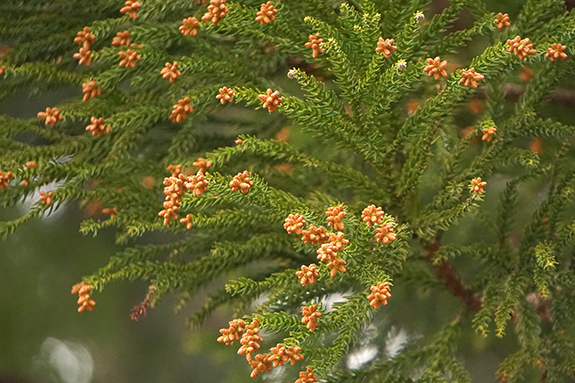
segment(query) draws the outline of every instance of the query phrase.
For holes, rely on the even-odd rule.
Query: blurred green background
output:
[[[249,368],[242,357],[236,355],[236,347],[226,347],[216,342],[219,328],[225,327],[232,314],[229,310],[219,310],[200,331],[186,328],[185,319],[201,302],[201,296],[179,314],[173,315],[174,302],[167,298],[137,322],[130,319],[131,308],[143,300],[149,287],[144,283],[116,282],[107,286],[103,292],[95,294],[97,305],[93,313],[77,314],[76,297],[70,294],[71,286],[101,266],[120,248],[114,244],[114,233],[106,230],[95,238],[82,236],[78,231],[80,222],[88,216],[88,212],[74,204],[70,204],[45,219],[32,221],[20,229],[4,243],[0,243],[0,383],[33,382],[67,383],[110,382],[157,382],[168,383],[241,382],[254,381],[249,378]],[[393,310],[378,312],[374,324],[365,330],[357,346],[344,363],[351,369],[377,356],[377,345],[385,344],[385,352],[390,356],[406,341],[434,331],[453,316],[457,309],[457,302],[445,293],[431,300],[426,289],[413,290],[406,286],[395,290]],[[462,339],[461,357],[477,382],[496,381],[495,372],[502,358],[513,350],[513,341],[495,339],[493,335],[487,341],[470,333]],[[71,95],[80,95],[79,90],[63,89],[57,93],[31,98],[20,92],[0,106],[0,112],[17,117],[32,118],[39,110]],[[491,10],[510,14],[512,21],[525,1],[520,0],[488,1]],[[294,367],[260,375],[256,380],[277,380],[283,373],[296,376],[299,369]],[[0,212],[0,220],[13,219],[23,214],[29,206],[29,202],[20,207]],[[467,48],[470,56],[483,50],[485,40]],[[447,5],[447,1],[434,1],[431,9],[438,10]],[[463,224],[460,230],[473,230],[472,224]],[[439,312],[433,302],[442,302],[443,311]],[[562,118],[574,120],[572,113]]]

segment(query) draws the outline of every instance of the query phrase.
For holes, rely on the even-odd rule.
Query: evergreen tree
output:
[[[433,16],[428,1],[357,0],[340,3],[329,0],[239,1],[142,0],[58,1],[6,0],[0,6],[0,40],[7,44],[0,55],[0,96],[3,100],[21,90],[42,93],[75,86],[78,96],[63,99],[28,120],[0,115],[0,203],[5,207],[23,203],[38,187],[57,182],[22,218],[0,223],[0,237],[5,238],[26,222],[50,213],[70,200],[101,207],[103,215],[83,221],[81,232],[96,235],[102,228],[116,227],[118,243],[124,247],[110,262],[71,289],[79,298],[79,311],[94,310],[98,294],[108,283],[120,279],[150,281],[149,293],[131,315],[136,320],[168,294],[179,294],[182,306],[213,282],[222,284],[188,322],[196,327],[221,306],[232,305],[238,314],[217,340],[240,345],[238,353],[247,359],[252,377],[289,362],[300,367],[298,383],[322,380],[344,382],[471,382],[460,356],[461,339],[474,332],[483,337],[514,337],[515,349],[502,361],[498,373],[502,382],[522,381],[536,374],[544,381],[575,379],[573,240],[575,236],[573,145],[574,127],[555,119],[547,101],[561,82],[569,81],[575,70],[570,50],[574,45],[575,16],[560,0],[527,0],[517,19],[489,12],[481,0],[456,0]],[[392,355],[380,335],[379,355],[353,371],[340,362],[365,335],[376,314],[404,319],[418,311],[406,290],[429,291],[423,300],[442,322]],[[170,233],[163,243],[139,245],[138,238],[155,231]],[[461,58],[471,40],[486,47],[472,60]],[[516,100],[510,99],[520,70],[529,77]],[[473,17],[473,25],[466,30],[453,27],[461,17]],[[327,298],[339,293],[345,298],[331,306]],[[263,344],[264,337],[281,341],[276,346]],[[465,109],[471,101],[475,114]],[[537,192],[537,201],[525,200]],[[444,290],[452,296],[441,300]]]

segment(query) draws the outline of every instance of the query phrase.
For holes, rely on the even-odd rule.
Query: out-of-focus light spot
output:
[[[347,367],[350,369],[358,369],[364,364],[375,358],[378,353],[378,348],[375,346],[367,346],[359,349],[349,354],[347,360]]]
[[[40,352],[34,361],[34,366],[36,370],[54,378],[54,381],[65,383],[88,383],[92,381],[94,364],[91,355],[87,349],[79,343],[73,342],[64,342],[55,338],[49,337],[43,343],[40,348]]]

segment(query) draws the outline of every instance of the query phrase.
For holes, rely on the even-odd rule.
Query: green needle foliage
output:
[[[53,189],[17,220],[0,222],[0,236],[4,239],[28,221],[47,215],[72,200],[98,211],[79,228],[86,235],[114,226],[122,249],[78,287],[82,309],[92,309],[94,292],[119,279],[150,281],[150,291],[141,305],[134,308],[135,318],[169,294],[180,295],[179,310],[197,293],[211,286],[205,304],[188,322],[200,326],[216,308],[232,305],[238,317],[219,339],[227,343],[238,340],[254,376],[283,363],[298,363],[301,383],[321,380],[333,382],[471,382],[462,355],[463,337],[511,337],[513,346],[496,372],[503,383],[535,379],[552,382],[575,379],[575,277],[572,258],[575,235],[574,126],[565,124],[552,100],[558,86],[570,82],[574,73],[575,17],[560,0],[527,0],[521,13],[507,26],[479,0],[456,0],[436,14],[427,9],[431,1],[354,0],[341,3],[330,0],[233,1],[147,0],[72,0],[68,1],[4,0],[0,6],[0,41],[7,46],[0,55],[0,97],[3,101],[16,93],[50,94],[59,88],[74,92],[71,97],[55,99],[41,118],[16,118],[0,114],[0,204],[6,208],[33,198],[36,189],[51,184]],[[391,353],[382,337],[377,344],[379,354],[356,370],[345,367],[346,356],[361,345],[372,322],[382,326],[386,317],[407,319],[420,314],[419,304],[434,312],[438,322]],[[157,244],[138,239],[151,232],[164,232]],[[338,293],[345,298],[333,305],[329,299]],[[533,76],[519,81],[520,70]]]

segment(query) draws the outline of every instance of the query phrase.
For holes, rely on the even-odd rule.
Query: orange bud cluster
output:
[[[57,108],[52,108],[48,107],[45,112],[38,112],[37,117],[44,119],[45,119],[45,125],[50,125],[54,126],[58,123],[57,122],[62,120],[62,116]]]
[[[303,371],[299,373],[299,378],[294,382],[297,383],[314,383],[318,382],[318,378],[316,377],[311,368],[308,367],[306,371]]]
[[[101,136],[104,134],[108,134],[112,131],[111,130],[110,126],[108,126],[104,125],[104,120],[103,118],[99,118],[91,117],[91,124],[86,127],[85,130],[91,132],[93,136]]]
[[[87,49],[88,49],[94,44],[95,40],[95,35],[93,35],[90,31],[90,30],[87,26],[83,28],[83,30],[77,33],[77,36],[74,40],[74,42],[82,46]]]
[[[384,40],[381,36],[377,44],[376,52],[381,53],[386,57],[384,58],[389,58],[392,52],[393,53],[396,49],[397,51],[397,46],[394,46],[394,39],[386,39]]]
[[[178,221],[183,224],[187,224],[186,225],[187,230],[190,230],[192,227],[192,216],[191,214],[187,214],[185,218],[182,218]]]
[[[84,94],[83,98],[83,102],[87,102],[89,98],[93,98],[97,97],[101,95],[101,89],[94,80],[82,84],[82,91]]]
[[[130,50],[132,49],[128,49],[126,52],[122,51],[118,52],[119,55],[122,59],[119,64],[120,66],[124,66],[127,68],[134,68],[136,64],[136,61],[140,61],[141,59],[141,55],[140,55],[135,51]]]
[[[445,69],[447,65],[447,61],[440,61],[440,57],[438,56],[433,59],[429,58],[427,60],[427,65],[424,70],[428,75],[430,77],[434,76],[435,80],[439,80],[440,76],[447,77],[447,73],[446,73]]]
[[[321,48],[320,44],[324,42],[325,41],[318,36],[320,35],[309,35],[308,38],[309,38],[309,42],[305,43],[305,47],[313,49],[312,50],[312,55],[315,60],[317,58],[319,53],[323,53],[323,49]]]
[[[191,101],[190,97],[187,96],[177,102],[179,103],[173,106],[173,110],[168,118],[175,123],[180,123],[188,117],[188,113],[192,113],[194,110],[190,103]]]
[[[302,265],[301,267],[301,271],[296,271],[296,275],[300,280],[302,286],[306,286],[308,283],[313,284],[317,283],[316,282],[316,278],[319,276],[319,272],[316,268],[315,264],[311,264],[308,266]]]
[[[325,228],[320,226],[321,227],[317,227],[311,223],[308,230],[301,230],[302,236],[302,241],[307,244],[311,243],[314,245],[321,245],[327,240],[328,236],[325,232]]]
[[[244,355],[251,354],[259,349],[262,346],[257,342],[263,342],[263,339],[258,334],[260,330],[258,327],[260,323],[258,318],[254,318],[251,324],[245,326],[245,330],[241,336],[240,342],[242,346],[240,348],[237,353],[240,355]]]
[[[329,238],[330,242],[323,244],[317,251],[317,258],[323,262],[327,262],[327,268],[331,269],[330,277],[334,278],[338,271],[343,273],[346,272],[345,266],[347,262],[338,256],[338,251],[343,250],[343,245],[349,244],[349,241],[343,238],[343,233],[339,232],[341,233],[335,234],[331,233]]]
[[[225,86],[219,89],[219,94],[215,97],[220,101],[223,106],[226,102],[232,102],[233,100],[233,90],[228,88]]]
[[[269,371],[272,367],[283,366],[283,364],[289,361],[291,365],[294,365],[296,360],[301,360],[304,358],[301,354],[301,348],[291,346],[287,347],[279,343],[270,349],[271,353],[267,354],[258,354],[252,359],[251,355],[247,354],[247,359],[250,365],[254,369],[250,375],[253,379],[261,372]]]
[[[51,205],[52,203],[53,192],[51,191],[47,193],[42,191],[40,193],[40,201],[42,201],[42,204],[45,205]]]
[[[73,41],[81,46],[80,51],[73,56],[74,58],[79,59],[79,64],[86,63],[87,67],[91,65],[91,53],[90,49],[91,45],[95,43],[95,36],[91,33],[89,28],[86,25],[83,30],[77,33],[77,37]]]
[[[12,178],[13,174],[11,171],[6,172],[0,171],[0,190],[7,188],[8,188],[9,184],[9,180]]]
[[[554,43],[553,42],[552,47],[548,48],[548,52],[544,56],[552,61],[556,61],[555,60],[560,58],[560,59],[564,60],[567,58],[567,54],[563,52],[566,48],[567,47],[560,44]]]
[[[89,294],[92,290],[92,286],[88,285],[86,282],[82,281],[83,282],[77,284],[72,287],[71,293],[74,295],[78,294],[80,296],[77,303],[81,306],[78,308],[78,312],[82,312],[87,309],[90,311],[93,311],[93,308],[96,304],[94,300],[92,300]]]
[[[121,32],[117,32],[116,36],[114,37],[113,38],[111,45],[114,46],[129,46],[130,44],[130,32],[126,30],[126,31]]]
[[[221,19],[225,17],[228,12],[228,9],[226,5],[227,0],[210,0],[210,4],[207,10],[208,12],[203,15],[202,20],[203,21],[211,20],[213,26],[217,25]]]
[[[375,237],[378,243],[382,242],[387,245],[391,242],[396,240],[396,235],[393,231],[393,227],[391,223],[385,223],[380,227],[375,229]]]
[[[233,192],[240,190],[243,194],[247,193],[251,186],[253,186],[253,182],[250,180],[248,171],[246,169],[243,173],[239,173],[235,176],[233,178],[229,185],[232,189]]]
[[[120,12],[123,14],[129,13],[129,17],[133,19],[137,19],[137,9],[141,8],[141,5],[139,1],[136,1],[128,0],[125,2],[125,6],[120,9]]]
[[[484,128],[483,131],[482,141],[491,141],[494,134],[495,134],[497,130],[495,127],[491,127],[489,128]]]
[[[298,235],[302,235],[302,228],[305,226],[306,222],[302,216],[298,213],[296,214],[291,214],[285,219],[284,228],[288,233],[289,234],[294,233],[294,232]]]
[[[184,24],[179,27],[180,32],[186,36],[196,36],[198,31],[199,23],[198,19],[194,17],[189,17],[185,19],[183,19],[183,23]]]
[[[240,340],[246,325],[244,321],[240,319],[234,319],[229,322],[229,329],[221,329],[219,330],[222,335],[216,340],[219,342],[224,343],[227,345],[231,344],[234,340]]]
[[[321,312],[317,311],[317,304],[312,305],[303,307],[302,310],[302,324],[306,324],[307,329],[311,331],[309,332],[314,332],[316,327],[319,325],[317,319],[322,316]]]
[[[508,51],[514,53],[514,55],[518,56],[522,62],[528,55],[532,55],[536,54],[536,50],[531,48],[533,48],[533,44],[531,43],[529,38],[521,39],[521,36],[517,36],[513,39],[507,39],[507,43],[509,47]]]
[[[483,188],[488,184],[484,181],[482,181],[481,177],[477,177],[473,179],[472,179],[469,187],[471,192],[479,194],[483,194],[485,192]]]
[[[262,94],[258,95],[258,97],[263,103],[263,107],[267,109],[268,109],[269,113],[270,113],[274,112],[283,101],[283,100],[279,95],[279,91],[274,92],[270,89],[268,89],[266,95]]]
[[[175,62],[172,64],[168,62],[166,62],[164,67],[161,71],[163,78],[169,78],[170,82],[174,82],[180,75],[181,77],[181,73],[178,69],[178,64],[179,63]]]
[[[212,166],[212,162],[207,160],[203,158],[198,158],[198,160],[192,164],[194,167],[198,168],[200,172],[204,173]]]
[[[499,30],[501,30],[505,27],[509,27],[510,26],[509,19],[509,15],[507,14],[502,14],[500,11],[497,15],[497,17],[494,21],[494,22],[497,26]]]
[[[209,182],[204,179],[204,173],[200,171],[194,176],[185,176],[182,172],[182,164],[176,166],[172,165],[168,166],[168,170],[173,172],[171,176],[164,178],[163,184],[165,185],[164,192],[165,196],[164,209],[157,214],[164,218],[164,225],[168,225],[171,219],[177,220],[178,216],[177,215],[179,207],[181,203],[181,196],[187,192],[185,191],[192,191],[195,197],[199,196],[205,192]],[[186,217],[185,223],[191,228],[191,215],[190,218]]]
[[[338,231],[344,229],[344,225],[342,219],[348,214],[344,210],[344,205],[340,205],[328,208],[325,214],[327,215],[328,226],[332,226],[334,230]]]
[[[269,24],[271,21],[275,21],[275,19],[274,15],[278,13],[280,11],[276,10],[271,2],[272,1],[267,1],[267,3],[261,4],[260,10],[257,14],[255,21],[260,22],[261,25],[265,24]]]
[[[372,285],[369,289],[373,292],[367,296],[367,299],[370,300],[370,305],[377,309],[382,305],[387,305],[387,299],[391,297],[391,295],[389,292],[390,288],[388,282],[378,282],[377,285]]]
[[[462,78],[460,81],[460,83],[467,87],[472,86],[473,88],[477,88],[477,81],[480,81],[484,79],[484,76],[480,74],[475,72],[475,68],[471,68],[468,70],[462,70]]]
[[[362,214],[362,218],[365,223],[370,227],[376,224],[380,225],[383,221],[384,212],[383,212],[381,207],[377,207],[377,209],[375,205],[370,205],[363,210]]]

